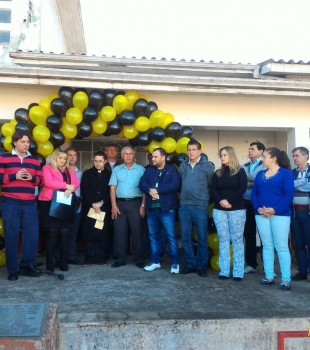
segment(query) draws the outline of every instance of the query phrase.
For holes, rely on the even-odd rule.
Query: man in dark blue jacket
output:
[[[181,184],[181,178],[176,168],[166,163],[166,153],[164,149],[160,148],[156,148],[152,154],[152,160],[153,166],[148,167],[140,180],[139,186],[141,191],[146,194],[146,201],[147,219],[149,230],[149,236],[151,244],[151,263],[144,267],[147,272],[161,269],[160,260],[161,246],[160,241],[161,229],[163,229],[169,245],[169,251],[171,262],[171,273],[179,273],[179,263],[180,259],[175,228],[175,210],[178,206],[177,193]]]

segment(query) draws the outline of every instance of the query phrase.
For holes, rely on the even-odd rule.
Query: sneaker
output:
[[[255,270],[254,268],[250,266],[246,266],[244,269],[244,273],[246,274],[251,273],[255,273],[256,272],[256,268]]]
[[[282,290],[289,291],[290,289],[290,283],[286,281],[282,281],[282,283],[280,285],[280,289]]]
[[[307,276],[299,272],[293,276],[292,279],[294,281],[296,281],[307,280]]]
[[[179,274],[179,264],[172,264],[170,271],[171,274]]]
[[[269,286],[273,284],[274,284],[274,280],[264,279],[262,279],[261,284],[261,285],[265,286]]]
[[[146,266],[144,268],[145,271],[150,271],[159,270],[161,269],[161,265],[159,263],[155,264],[157,263],[151,263]]]

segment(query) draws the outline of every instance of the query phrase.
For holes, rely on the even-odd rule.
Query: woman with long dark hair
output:
[[[244,169],[240,167],[234,148],[227,146],[220,149],[219,153],[222,165],[220,169],[215,172],[212,178],[211,188],[213,197],[215,203],[213,211],[213,217],[219,238],[219,261],[220,271],[219,278],[223,280],[229,278],[230,274],[230,248],[229,250],[230,241],[232,242],[234,258],[233,273],[233,281],[241,281],[244,276],[244,250],[243,235],[246,216],[245,204],[243,199],[243,195],[247,187],[247,177]]]
[[[252,191],[252,201],[255,212],[255,217],[258,229],[263,245],[263,255],[265,278],[260,282],[264,286],[269,286],[274,284],[274,249],[276,249],[279,260],[282,280],[280,286],[281,290],[290,290],[291,270],[290,272],[291,260],[288,244],[288,238],[290,226],[291,207],[294,195],[294,182],[287,154],[275,147],[270,147],[265,150],[262,157],[263,164],[267,169],[259,172],[256,177]]]

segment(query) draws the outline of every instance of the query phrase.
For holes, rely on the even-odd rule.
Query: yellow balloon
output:
[[[9,152],[12,151],[13,148],[11,142],[12,144],[12,138],[13,137],[9,136],[5,138],[3,142],[3,145],[5,149]]]
[[[159,142],[152,140],[148,147],[149,149],[149,153],[152,153],[154,149],[159,148],[163,147],[162,146],[162,142]]]
[[[138,98],[141,99],[146,99],[144,100],[149,101],[148,97],[145,95],[139,95]]]
[[[29,114],[30,119],[34,124],[39,125],[46,125],[47,114],[44,108],[40,106],[35,106],[30,109]]]
[[[164,112],[160,110],[157,110],[153,112],[150,117],[150,126],[152,129],[158,126],[161,126],[164,121],[165,116]]]
[[[5,137],[12,136],[15,130],[15,125],[11,123],[6,123],[2,125],[1,130],[2,133]]]
[[[34,128],[32,133],[34,138],[37,142],[43,142],[47,141],[50,137],[50,131],[46,126],[40,125]]]
[[[150,153],[149,148],[149,146],[143,146],[143,148],[146,152]]]
[[[137,93],[136,92],[131,90],[132,91],[127,91],[125,94],[126,97],[128,101],[127,109],[132,110],[133,108],[133,106],[136,100],[139,98]]]
[[[77,125],[77,124],[81,123],[82,119],[83,119],[83,115],[80,109],[74,107],[69,109],[68,109],[66,113],[66,119],[69,123],[73,125]]]
[[[110,106],[106,106],[102,108],[100,112],[100,117],[101,117],[103,121],[109,122],[114,120],[116,116],[116,112],[114,108]]]
[[[4,266],[6,263],[6,256],[4,252],[0,251],[0,266]]]
[[[59,97],[58,93],[52,93],[49,97],[50,101],[54,100],[54,99]]]
[[[102,119],[98,117],[96,120],[91,123],[92,125],[93,131],[98,134],[100,134],[104,133],[107,129],[107,122],[103,121]]]
[[[89,100],[88,96],[85,92],[81,91],[79,91],[75,93],[73,97],[73,106],[81,110],[82,112],[88,106]]]
[[[113,100],[113,107],[115,110],[117,114],[119,114],[126,109],[128,105],[128,101],[126,96],[122,95],[117,95]]]
[[[37,148],[37,153],[41,154],[43,157],[47,157],[52,153],[54,149],[52,143],[50,141],[47,141],[43,142],[37,142],[38,150]]]
[[[77,129],[76,125],[73,125],[67,122],[66,118],[62,118],[63,122],[63,124],[60,130],[66,138],[72,139],[73,138],[77,135]]]
[[[1,217],[0,220],[0,235],[3,235],[4,234],[3,227],[3,222]]]
[[[141,116],[137,118],[135,122],[135,126],[138,131],[143,132],[147,131],[150,127],[150,121],[147,117],[143,116]]]
[[[124,136],[128,139],[132,139],[136,137],[138,135],[138,131],[134,125],[130,125],[132,126],[124,126],[123,128],[124,132]]]
[[[53,113],[50,107],[50,104],[51,102],[49,98],[44,98],[40,100],[39,105],[41,107],[46,111],[47,117],[53,115]]]
[[[11,124],[15,125],[19,124],[18,123],[14,117],[10,122]]]
[[[161,126],[161,127],[165,129],[170,123],[174,122],[174,116],[170,113],[165,113],[164,120]]]
[[[218,234],[216,233],[212,233],[208,235],[208,245],[211,249],[216,250],[220,249],[219,248],[219,241]]]
[[[171,153],[174,152],[177,146],[177,144],[175,140],[171,137],[166,137],[162,142],[162,147],[167,153]]]
[[[211,259],[210,264],[211,264],[211,268],[216,271],[220,271],[219,262],[219,257],[218,255],[214,255]]]
[[[176,151],[178,154],[182,154],[183,153],[187,154],[187,145],[190,140],[190,139],[186,137],[183,137],[179,139],[176,144]]]
[[[230,255],[230,266],[232,267],[234,264],[234,255]]]
[[[124,132],[123,128],[119,134],[117,134],[117,137],[121,138],[125,138]]]
[[[213,217],[213,213],[214,203],[210,203],[212,204],[209,204],[208,209],[208,217],[211,218]]]
[[[203,151],[204,146],[202,142],[198,140],[198,141],[201,145],[201,150]]]
[[[88,137],[92,137],[93,138],[99,135],[99,134],[93,131],[92,131],[91,135]]]

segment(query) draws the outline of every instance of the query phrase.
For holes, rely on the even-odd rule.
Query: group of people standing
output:
[[[207,235],[208,229],[208,207],[211,196],[214,202],[213,217],[219,237],[219,279],[224,280],[230,278],[230,241],[233,247],[233,263],[232,276],[234,281],[242,281],[244,274],[256,272],[257,264],[256,237],[257,227],[262,243],[262,255],[265,277],[260,284],[267,286],[274,284],[274,252],[277,251],[281,272],[280,289],[290,290],[290,269],[291,261],[288,242],[291,221],[297,248],[299,271],[292,280],[306,280],[310,267],[310,260],[307,248],[310,243],[309,186],[310,170],[308,164],[309,151],[303,147],[293,149],[293,158],[297,168],[291,171],[288,156],[275,147],[265,148],[261,142],[252,142],[249,149],[249,162],[240,166],[234,148],[227,146],[220,149],[221,168],[214,172],[213,165],[202,152],[200,142],[191,138],[187,147],[189,160],[182,162],[179,169],[167,163],[167,155],[164,149],[158,148],[153,151],[151,157],[152,165],[145,168],[135,162],[135,151],[131,146],[124,147],[121,152],[122,163],[117,161],[118,151],[116,144],[109,144],[104,153],[100,151],[95,153],[92,167],[83,173],[76,167],[77,153],[72,147],[66,150],[56,149],[51,156],[48,164],[41,169],[38,160],[29,153],[30,135],[18,130],[12,137],[13,152],[0,155],[0,182],[2,186],[2,213],[6,244],[8,279],[17,281],[19,274],[32,277],[40,276],[40,271],[34,266],[38,235],[38,220],[36,206],[35,186],[39,187],[38,203],[42,227],[47,229],[46,256],[46,270],[53,271],[57,267],[66,272],[71,264],[88,267],[94,264],[105,266],[110,255],[117,257],[111,267],[117,268],[127,264],[128,236],[131,235],[132,250],[136,266],[147,271],[159,270],[162,250],[160,237],[164,234],[168,244],[171,263],[170,273],[196,273],[201,277],[207,277],[208,253]],[[65,198],[75,197],[75,219],[73,223],[51,215],[51,205],[55,191],[62,191]],[[81,222],[82,237],[87,243],[84,263],[76,259],[76,241]],[[184,251],[185,266],[180,270],[180,254],[175,227],[175,216],[177,212],[180,223],[182,244]],[[146,220],[151,253],[149,263],[145,265],[144,227]],[[17,244],[20,227],[23,234],[23,259],[18,263]],[[198,238],[196,254],[194,250],[192,235],[194,225]],[[104,214],[101,221],[90,214],[91,210],[95,214]]]

